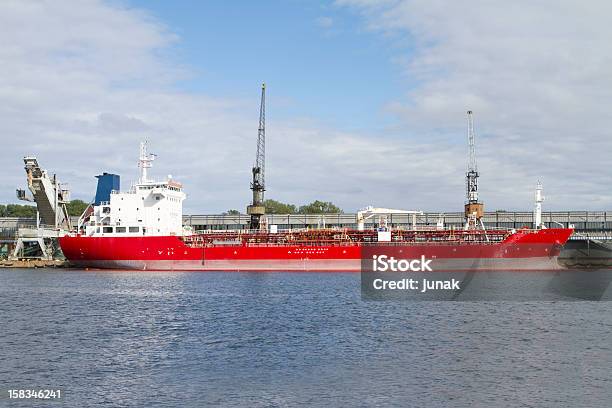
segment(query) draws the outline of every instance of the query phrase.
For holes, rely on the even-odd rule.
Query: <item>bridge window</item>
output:
[[[119,233],[125,233],[126,231],[126,227],[118,227],[120,226],[116,227],[116,232]]]
[[[138,233],[139,231],[139,227],[135,226],[137,227],[129,227],[129,232],[132,233]]]
[[[103,227],[103,233],[112,233],[113,231],[113,227]]]

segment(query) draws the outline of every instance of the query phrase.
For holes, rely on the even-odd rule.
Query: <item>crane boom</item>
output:
[[[475,148],[475,135],[473,121],[473,115],[472,111],[467,111],[468,119],[468,140],[469,152],[468,171],[473,171],[477,172],[477,166]]]
[[[265,83],[262,83],[261,96],[259,122],[257,144],[255,164],[252,169],[252,180],[251,184],[252,196],[252,203],[247,208],[247,214],[251,215],[250,223],[249,225],[250,229],[260,229],[262,225],[262,219],[265,214],[264,200],[265,182],[265,87]]]
[[[472,229],[482,225],[482,218],[484,214],[484,205],[479,202],[478,189],[478,179],[479,175],[477,165],[475,149],[475,134],[473,120],[473,114],[471,110],[467,110],[468,124],[467,128],[468,150],[468,163],[466,175],[466,202],[465,207],[466,229]]]
[[[265,83],[263,83],[261,92],[260,113],[259,118],[258,137],[257,144],[256,159],[254,168],[259,170],[257,173],[257,181],[261,188],[265,190]]]
[[[478,174],[475,149],[475,135],[473,122],[472,111],[467,111],[468,119],[468,128],[467,132],[468,144],[468,166],[466,176],[467,203],[478,203],[478,180],[479,174]]]

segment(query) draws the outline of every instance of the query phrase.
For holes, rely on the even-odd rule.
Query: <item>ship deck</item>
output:
[[[294,230],[280,231],[276,233],[246,230],[242,231],[209,231],[181,237],[186,246],[193,247],[208,247],[230,245],[238,245],[252,247],[268,247],[294,245],[301,246],[332,246],[401,245],[410,244],[415,245],[422,244],[426,245],[458,243],[465,244],[494,244],[502,242],[514,232],[505,229],[481,230],[392,230],[390,241],[378,241],[378,231],[370,230],[362,231],[346,229],[317,229],[315,230]],[[529,229],[520,231],[528,233]]]

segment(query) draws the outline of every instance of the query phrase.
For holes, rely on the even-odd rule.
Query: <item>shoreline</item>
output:
[[[34,259],[32,260],[4,260],[0,261],[0,268],[65,268],[69,267],[69,262],[65,260],[46,260]]]

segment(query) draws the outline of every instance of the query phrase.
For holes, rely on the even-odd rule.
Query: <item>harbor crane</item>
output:
[[[479,202],[478,191],[478,179],[479,175],[477,166],[475,148],[475,134],[473,120],[473,114],[471,110],[467,110],[468,126],[467,130],[468,146],[468,163],[466,175],[466,199],[465,209],[466,229],[476,229],[480,227],[484,228],[482,220],[484,213],[484,204]]]
[[[27,156],[23,158],[30,195],[23,189],[16,189],[17,199],[35,203],[37,211],[36,216],[36,228],[19,228],[15,245],[11,259],[32,258],[51,260],[55,251],[58,247],[57,238],[67,232],[71,227],[70,217],[66,206],[70,201],[70,193],[65,184],[61,183],[55,174],[51,175],[40,166],[36,156]]]
[[[412,228],[416,230],[416,215],[422,215],[423,211],[404,210],[384,208],[378,208],[371,206],[369,206],[357,212],[356,218],[358,230],[363,232],[365,229],[365,222],[374,216],[379,215],[382,217],[392,214],[412,214]]]
[[[60,182],[54,173],[51,177],[46,170],[41,168],[35,156],[28,156],[23,158],[27,179],[28,188],[32,195],[28,195],[24,189],[17,189],[17,197],[19,200],[35,202],[40,219],[44,225],[58,229],[69,230],[71,227],[69,214],[66,206],[70,200],[70,193],[63,183]]]
[[[265,208],[264,203],[265,181],[265,88],[267,88],[263,82],[261,90],[261,96],[259,122],[256,155],[255,163],[252,169],[252,180],[250,188],[252,191],[252,203],[247,208],[247,212],[250,216],[249,228],[253,230],[257,230],[265,228]]]

